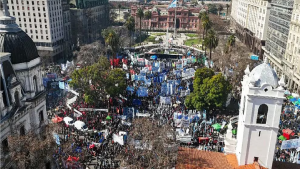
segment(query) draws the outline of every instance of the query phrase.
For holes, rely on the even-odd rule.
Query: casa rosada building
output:
[[[135,25],[138,30],[140,25],[139,17],[137,15],[138,8],[142,8],[144,13],[147,11],[151,11],[152,15],[151,14],[151,19],[142,18],[142,29],[161,30],[167,30],[168,27],[170,31],[171,30],[174,30],[175,12],[175,8],[168,8],[167,6],[163,7],[158,7],[154,6],[150,7],[138,6],[131,6],[131,14],[135,19],[136,24]],[[177,31],[194,31],[196,32],[198,30],[199,22],[198,16],[201,9],[199,8],[177,7],[176,12],[176,25]]]

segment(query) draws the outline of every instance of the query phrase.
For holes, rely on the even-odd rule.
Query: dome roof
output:
[[[21,63],[28,62],[39,57],[35,44],[32,40],[24,31],[21,30],[17,32],[1,32],[0,35],[0,51],[2,52],[6,52],[11,53],[11,60],[12,64],[16,64]]]
[[[269,64],[268,64],[266,60],[265,62],[257,66],[250,72],[249,77],[250,81],[254,81],[255,82],[254,85],[256,87],[262,87],[260,86],[264,84],[268,84],[270,85],[274,88],[276,88],[278,85],[278,77],[276,73]]]
[[[12,64],[16,64],[20,63],[29,62],[39,57],[36,46],[35,45],[31,38],[23,31],[19,28],[19,27],[15,22],[16,19],[10,15],[8,10],[7,1],[2,1],[1,5],[0,16],[0,52],[6,52],[11,53],[11,60]]]

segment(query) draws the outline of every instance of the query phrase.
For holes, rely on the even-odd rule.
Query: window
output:
[[[267,119],[268,107],[266,104],[261,104],[263,105],[260,105],[258,110],[257,119],[256,123],[259,124],[266,124]]]
[[[16,106],[20,107],[20,99],[19,101],[20,97],[19,99],[19,93],[17,90],[14,94],[14,98],[15,100]]]
[[[43,110],[39,112],[39,120],[41,124],[44,120],[44,117]]]
[[[23,136],[25,135],[25,126],[21,126],[23,127],[20,127],[20,135]]]
[[[3,153],[6,154],[7,154],[9,150],[8,139],[7,138],[2,141],[2,145]]]

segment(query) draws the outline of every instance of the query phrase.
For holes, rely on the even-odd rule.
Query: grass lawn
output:
[[[191,38],[198,37],[200,35],[196,34],[184,34],[187,36]]]
[[[189,39],[185,41],[184,40],[184,45],[190,46],[194,45],[198,45],[202,44],[202,40],[197,38],[198,39]]]
[[[166,35],[166,33],[151,33],[152,36],[161,36]]]

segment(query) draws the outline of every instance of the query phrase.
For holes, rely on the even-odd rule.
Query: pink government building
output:
[[[155,6],[138,6],[134,5],[132,6],[131,7],[131,16],[135,17],[136,25],[136,29],[139,29],[139,25],[140,23],[139,18],[136,13],[137,13],[138,8],[142,8],[144,12],[149,11],[153,12],[152,13],[152,18],[150,19],[142,19],[142,29],[160,30],[165,31],[166,31],[169,26],[169,31],[174,30],[175,8],[172,8],[168,9],[168,6],[159,5]],[[177,31],[182,31],[195,32],[198,30],[199,22],[198,15],[201,10],[200,8],[186,7],[178,7],[176,10],[177,15],[176,16],[176,25]]]

